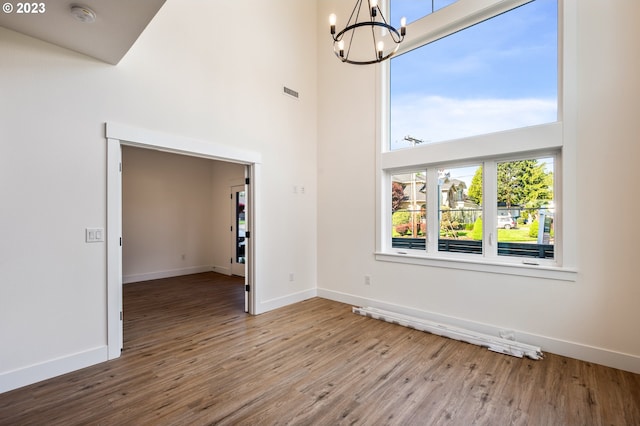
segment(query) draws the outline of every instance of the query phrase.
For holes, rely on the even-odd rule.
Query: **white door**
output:
[[[245,275],[247,249],[246,232],[246,192],[245,185],[231,186],[231,224],[230,228],[231,234],[231,274],[244,277]]]

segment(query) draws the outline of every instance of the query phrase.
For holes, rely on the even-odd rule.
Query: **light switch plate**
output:
[[[85,233],[86,241],[87,243],[100,242],[104,242],[104,228],[86,228]]]

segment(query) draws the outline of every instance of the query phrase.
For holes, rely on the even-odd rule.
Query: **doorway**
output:
[[[124,145],[241,164],[245,165],[247,178],[253,183],[259,181],[261,154],[211,142],[172,135],[111,123],[106,123],[107,151],[107,331],[108,359],[120,357],[123,343],[122,282],[122,146]],[[256,314],[256,260],[258,251],[254,239],[245,234],[244,255],[246,306],[247,313]],[[255,219],[258,208],[256,192],[248,184],[245,188],[244,224],[246,233],[255,233],[256,226]]]

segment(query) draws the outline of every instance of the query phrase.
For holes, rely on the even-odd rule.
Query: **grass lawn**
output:
[[[498,242],[536,242],[538,238],[529,236],[529,227],[521,227],[514,229],[498,229]],[[461,230],[456,232],[459,239],[471,239],[472,231]],[[446,238],[444,231],[441,230],[440,234],[441,238],[444,237]]]
[[[522,227],[514,229],[498,229],[498,242],[533,242],[537,241],[537,238],[529,236],[529,227]]]

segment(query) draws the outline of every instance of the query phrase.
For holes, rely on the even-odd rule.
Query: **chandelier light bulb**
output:
[[[371,13],[372,17],[375,17],[377,14],[378,1],[376,0],[369,0],[371,9]]]
[[[378,58],[380,60],[382,60],[383,55],[384,45],[383,41],[379,41],[377,44]]]
[[[400,21],[400,27],[401,25],[400,32],[401,36],[403,36],[403,38],[406,34],[406,17],[402,17]]]
[[[335,34],[335,31],[337,19],[336,15],[332,13],[329,17],[330,28],[331,34]]]

